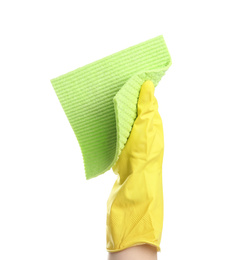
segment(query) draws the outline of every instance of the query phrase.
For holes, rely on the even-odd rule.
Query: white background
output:
[[[162,34],[165,40],[172,58],[172,65],[155,90],[164,127],[165,147],[163,166],[164,210],[164,223],[160,259],[228,259],[227,245],[228,241],[227,181],[228,131],[228,82],[227,75],[228,47],[227,26],[228,22],[226,1],[123,1],[20,1],[0,1],[0,10],[0,165],[0,260],[35,259],[107,259],[105,235],[106,221],[106,202],[116,177],[112,170],[86,182],[82,157],[78,142],[59,102],[50,81],[53,78],[111,54]]]

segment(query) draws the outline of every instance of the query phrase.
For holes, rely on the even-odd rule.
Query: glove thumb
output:
[[[141,87],[141,88],[138,101],[138,106],[137,113],[138,111],[138,116],[150,112],[155,111],[153,110],[158,109],[158,106],[157,101],[154,95],[154,92],[155,88],[153,82],[149,80],[145,81]]]

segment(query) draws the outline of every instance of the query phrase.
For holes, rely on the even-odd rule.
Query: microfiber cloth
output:
[[[171,64],[171,58],[164,40],[163,36],[161,35],[101,59],[72,71],[51,80],[52,85],[67,117],[76,136],[82,152],[86,179],[90,179],[106,172],[114,165],[126,143],[137,115],[137,102],[142,84],[147,80],[151,80],[156,88],[156,86]]]

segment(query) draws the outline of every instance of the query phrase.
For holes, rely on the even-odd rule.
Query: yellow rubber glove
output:
[[[155,246],[159,252],[163,222],[163,199],[162,176],[162,165],[164,149],[164,141],[162,121],[158,111],[158,105],[154,93],[155,88],[152,82],[148,80],[144,82],[140,91],[137,109],[138,113],[130,135],[124,148],[122,151],[118,160],[112,169],[118,176],[107,202],[106,243],[107,252],[116,252],[135,245],[148,244]]]

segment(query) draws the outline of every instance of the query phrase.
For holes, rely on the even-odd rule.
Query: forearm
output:
[[[128,248],[124,250],[117,252],[113,253],[109,253],[108,258],[108,260],[149,260],[157,260],[157,251],[156,247],[151,246],[146,244],[142,245],[140,245]]]

